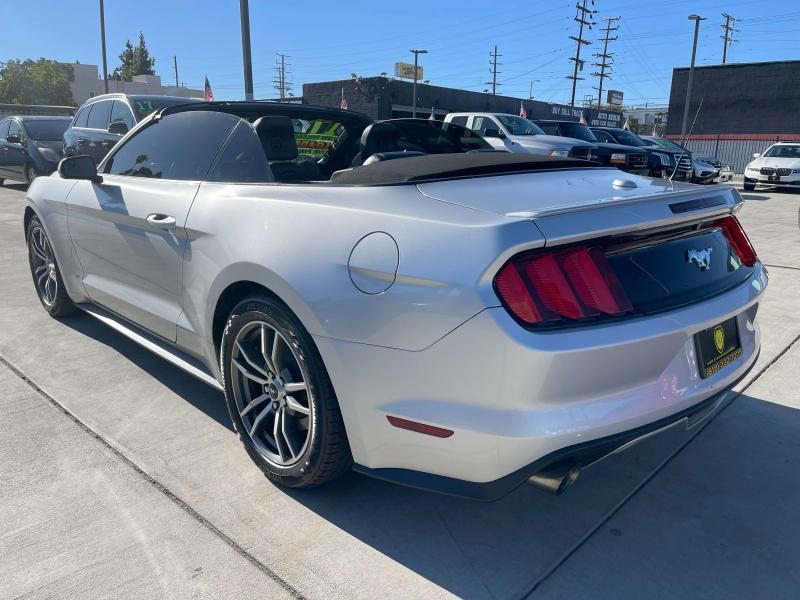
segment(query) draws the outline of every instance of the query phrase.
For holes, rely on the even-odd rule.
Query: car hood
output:
[[[577,146],[594,146],[594,144],[585,141],[572,138],[568,138],[544,134],[539,134],[531,136],[509,136],[510,140],[523,146],[530,145],[540,145],[545,144],[560,148],[571,148]]]
[[[647,150],[643,147],[637,147],[624,145],[620,144],[601,142],[595,142],[594,145],[599,148],[601,148],[611,152],[640,153],[647,153]]]
[[[792,158],[770,157],[759,157],[751,162],[748,166],[756,168],[765,167],[783,168],[800,169],[800,159]]]

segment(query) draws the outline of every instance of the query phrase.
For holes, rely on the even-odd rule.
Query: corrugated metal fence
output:
[[[728,164],[732,166],[735,173],[741,174],[748,163],[753,160],[753,153],[762,153],[772,144],[779,141],[800,141],[800,135],[775,134],[771,135],[765,134],[736,137],[729,134],[722,134],[718,135],[708,135],[694,136],[685,144],[692,153],[715,156],[724,164]],[[675,141],[679,141],[679,136],[667,136]]]

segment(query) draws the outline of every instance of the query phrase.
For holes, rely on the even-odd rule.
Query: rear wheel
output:
[[[65,316],[73,313],[76,309],[74,304],[66,292],[50,241],[38,217],[33,217],[30,221],[26,232],[30,269],[37,294],[42,305],[51,316]]]
[[[257,296],[242,301],[234,308],[223,333],[220,361],[228,409],[238,435],[249,455],[270,480],[288,487],[313,487],[334,479],[350,468],[352,460],[338,403],[326,370],[310,336],[292,313],[278,301],[267,296]]]

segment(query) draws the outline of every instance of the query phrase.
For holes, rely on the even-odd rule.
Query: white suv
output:
[[[743,189],[748,190],[753,190],[757,184],[761,184],[779,187],[800,187],[800,142],[779,142],[769,147],[763,154],[755,153],[753,161],[745,168]]]
[[[528,153],[552,156],[570,157],[588,160],[596,160],[598,155],[595,146],[586,141],[558,136],[548,135],[537,125],[525,118],[516,115],[501,113],[449,113],[443,121],[467,127],[483,136],[493,148],[519,153]]]

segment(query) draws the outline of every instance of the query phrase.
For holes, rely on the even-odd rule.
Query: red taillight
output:
[[[753,266],[757,260],[757,256],[756,252],[738,220],[735,216],[728,216],[713,223],[713,225],[720,227],[728,241],[738,255],[741,263],[747,266]]]
[[[633,310],[630,301],[602,251],[595,247],[576,247],[565,250],[530,254],[511,259],[500,271],[495,280],[495,287],[508,310],[522,322],[529,324],[557,321],[562,319],[577,320],[600,315],[617,315]]]

